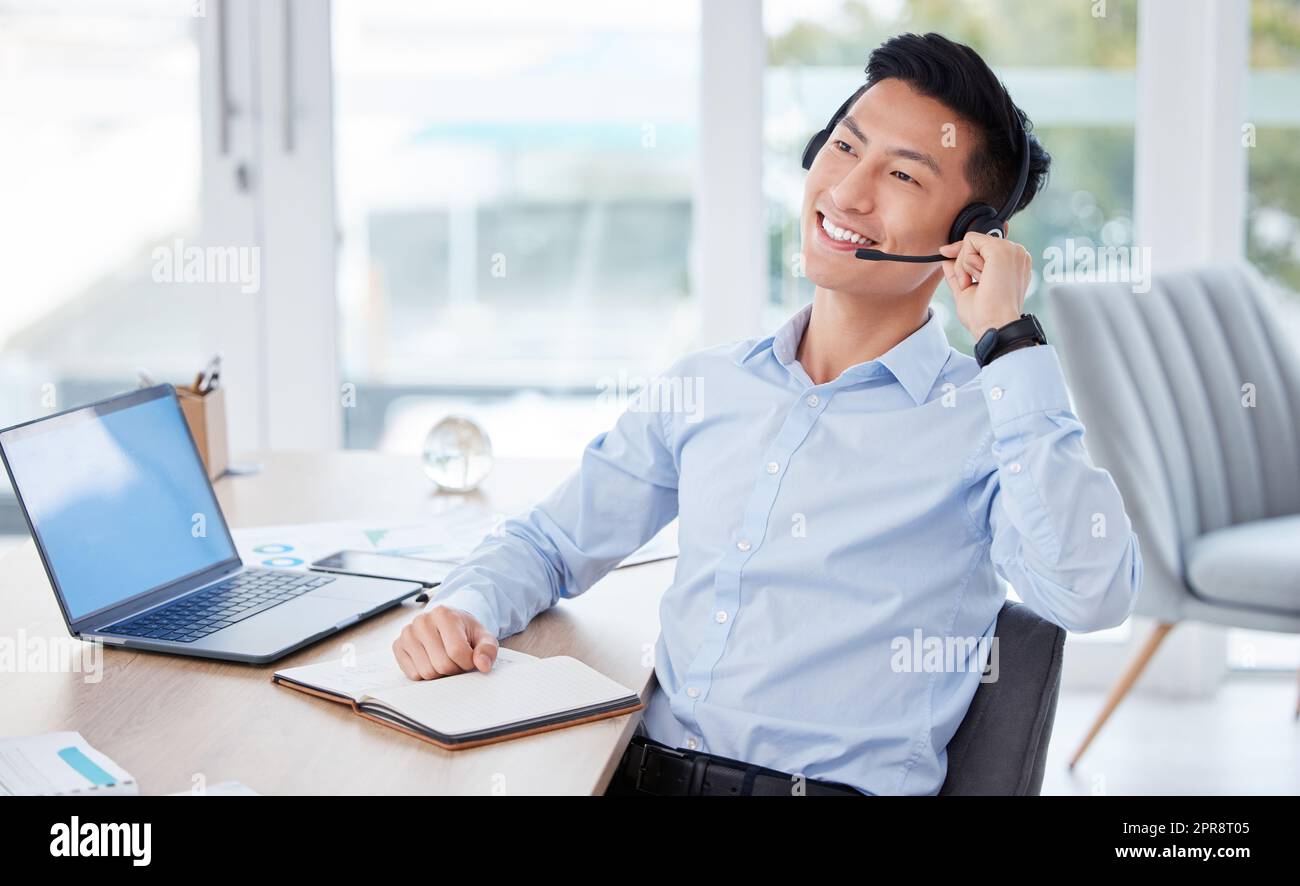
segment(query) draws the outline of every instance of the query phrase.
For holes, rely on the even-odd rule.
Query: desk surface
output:
[[[101,681],[89,684],[82,673],[18,673],[0,668],[0,737],[73,729],[133,774],[146,795],[190,790],[200,777],[209,785],[234,779],[261,793],[489,794],[598,793],[604,790],[640,713],[452,753],[362,719],[343,707],[272,685],[273,671],[341,654],[350,642],[357,653],[386,648],[421,605],[410,602],[264,667],[108,648],[104,650]],[[231,527],[372,517],[399,518],[430,514],[444,504],[423,475],[417,459],[364,452],[262,454],[252,458],[265,466],[259,475],[222,478],[215,487]],[[525,631],[503,641],[504,646],[539,656],[569,654],[649,698],[660,595],[672,582],[674,560],[616,570],[589,591],[538,616]],[[27,541],[0,560],[0,638],[68,637],[33,543]],[[511,515],[545,495],[574,465],[563,461],[501,460],[473,501]]]

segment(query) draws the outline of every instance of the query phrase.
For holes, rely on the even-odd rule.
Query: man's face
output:
[[[891,253],[914,255],[931,254],[947,241],[947,234],[959,211],[971,201],[972,192],[964,171],[977,135],[941,102],[919,94],[902,80],[886,79],[867,90],[840,121],[817,156],[806,179],[801,224],[806,276],[817,286],[857,296],[909,294],[941,273],[941,265],[858,260],[854,250],[868,247]],[[839,239],[825,228],[825,223],[868,239]]]

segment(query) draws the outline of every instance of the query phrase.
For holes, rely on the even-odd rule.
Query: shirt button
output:
[[[820,402],[820,398],[815,394],[806,397],[806,402],[809,407],[814,407],[818,406]]]
[[[779,465],[777,462],[773,461],[766,464],[766,470],[768,474],[776,474],[779,470]]]
[[[1009,469],[1012,474],[1017,474],[1021,472],[1022,468],[1021,464],[1017,462],[1009,464]]]
[[[694,750],[698,748],[698,741],[692,737],[687,739],[686,743],[687,749]]]
[[[742,552],[747,552],[751,549],[751,545],[749,541],[745,540],[742,540],[737,543],[737,548]]]
[[[699,690],[694,687],[689,687],[686,691],[687,695],[692,698],[697,698],[699,695]]]
[[[992,400],[1001,400],[1003,393],[1003,389],[998,386],[994,386],[989,390],[989,395]]]
[[[717,623],[721,624],[725,623],[728,619],[728,615],[726,611],[719,610],[715,615],[715,619]]]

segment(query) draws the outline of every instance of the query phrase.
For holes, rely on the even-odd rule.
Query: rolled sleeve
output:
[[[1123,621],[1133,611],[1142,575],[1140,552],[1120,495],[1109,473],[1092,463],[1083,444],[1084,428],[1071,409],[1068,390],[1055,349],[1048,345],[1037,345],[1008,353],[984,367],[979,378],[992,429],[991,457],[983,493],[978,499],[991,537],[991,557],[996,568],[1032,610],[1069,630],[1083,632],[1110,627]]]

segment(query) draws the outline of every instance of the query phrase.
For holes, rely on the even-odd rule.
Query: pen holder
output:
[[[224,388],[219,387],[204,394],[198,393],[193,387],[175,387],[181,408],[210,479],[215,480],[225,472],[228,466],[226,418],[224,399]]]

